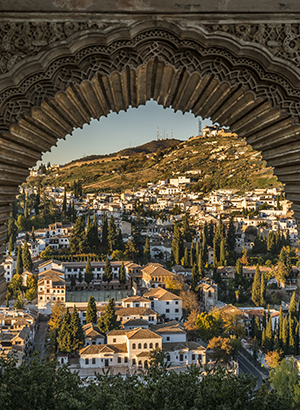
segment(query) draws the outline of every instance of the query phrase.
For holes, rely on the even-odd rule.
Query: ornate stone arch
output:
[[[223,33],[220,27],[213,28],[209,25],[188,27],[177,22],[150,19],[139,22],[128,22],[105,25],[100,22],[96,24],[67,22],[21,23],[2,29],[6,33],[2,38],[6,51],[1,55],[0,96],[0,215],[3,225],[8,216],[10,203],[14,200],[18,185],[24,181],[31,166],[61,138],[72,132],[74,127],[81,127],[93,118],[145,104],[147,100],[154,99],[163,106],[211,118],[223,125],[227,125],[262,153],[269,165],[274,166],[279,179],[286,184],[286,193],[293,202],[296,216],[300,216],[299,162],[300,114],[299,104],[300,86],[300,71],[295,61],[284,61],[281,57],[272,53],[260,42],[249,42],[230,32]],[[2,225],[0,236],[4,238],[6,228]],[[24,50],[21,54],[19,45],[22,39]]]

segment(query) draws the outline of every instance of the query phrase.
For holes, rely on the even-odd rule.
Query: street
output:
[[[39,351],[40,353],[40,358],[42,359],[44,358],[45,350],[45,340],[46,336],[47,328],[48,325],[46,321],[39,321],[39,328],[36,333],[35,336],[33,344],[35,351]]]
[[[240,372],[247,374],[251,374],[255,377],[257,378],[257,388],[260,388],[262,384],[263,378],[261,374],[257,369],[250,361],[240,354],[239,353],[238,359]]]

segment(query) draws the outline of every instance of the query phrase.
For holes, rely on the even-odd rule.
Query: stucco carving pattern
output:
[[[190,74],[197,72],[203,77],[207,75],[213,75],[221,82],[227,82],[231,87],[240,86],[246,91],[251,90],[257,98],[262,98],[268,100],[272,107],[278,107],[282,115],[289,115],[296,123],[300,124],[300,107],[298,103],[300,95],[300,90],[295,89],[284,77],[267,71],[257,62],[249,58],[238,58],[228,51],[221,47],[205,47],[193,40],[184,40],[163,29],[153,29],[142,32],[130,40],[117,40],[108,45],[86,47],[71,55],[58,58],[51,63],[45,71],[37,73],[29,77],[17,86],[7,89],[0,97],[0,106],[2,115],[0,119],[0,131],[6,131],[11,123],[17,122],[22,114],[29,114],[32,107],[41,105],[46,97],[54,97],[57,92],[64,91],[72,84],[80,84],[84,80],[92,80],[96,74],[110,74],[115,71],[120,73],[128,66],[135,69],[153,59],[157,57],[177,70],[185,68]],[[65,23],[61,32],[56,26],[56,33],[53,38],[58,39],[60,34],[65,37],[67,26],[70,33],[75,32],[79,27]],[[31,43],[33,47],[41,47],[41,41],[46,41],[39,37],[39,43]]]
[[[25,57],[35,55],[40,51],[56,41],[65,40],[73,34],[79,31],[90,30],[97,30],[102,31],[107,28],[113,28],[114,24],[106,22],[93,20],[80,22],[72,21],[53,22],[45,21],[8,22],[0,21],[0,74],[7,72],[19,61]],[[300,68],[300,24],[278,23],[258,23],[254,24],[248,23],[246,24],[225,24],[221,25],[211,24],[202,24],[201,26],[207,31],[211,33],[221,32],[226,34],[230,34],[243,41],[258,43],[267,48],[272,55],[289,61]],[[117,25],[122,26],[122,22]]]
[[[230,34],[243,41],[257,43],[267,48],[272,55],[289,61],[299,67],[300,67],[300,24],[282,23],[247,23],[243,24],[228,24],[218,25],[214,24],[208,25],[203,25],[206,31],[213,33],[220,32],[226,34]]]

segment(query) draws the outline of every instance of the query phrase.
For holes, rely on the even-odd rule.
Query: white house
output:
[[[151,301],[151,308],[158,312],[160,316],[165,317],[166,320],[175,320],[179,321],[182,316],[182,299],[178,296],[160,287],[156,287],[158,288],[153,288],[148,290],[143,296]]]

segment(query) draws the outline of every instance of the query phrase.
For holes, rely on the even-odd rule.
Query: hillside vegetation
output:
[[[272,168],[266,166],[259,152],[253,150],[249,145],[234,134],[223,133],[212,137],[194,137],[186,141],[181,142],[177,140],[154,141],[134,149],[123,150],[116,154],[92,160],[85,158],[73,164],[68,164],[57,171],[51,171],[45,177],[40,177],[42,184],[61,186],[71,185],[74,180],[82,180],[84,192],[107,191],[116,191],[120,192],[133,187],[146,187],[147,183],[182,175],[191,176],[196,182],[189,187],[189,190],[206,193],[214,189],[236,189],[241,193],[249,189],[275,187],[281,186],[273,172]],[[146,145],[151,145],[156,152],[146,153]],[[164,146],[167,141],[173,141],[171,146]]]

